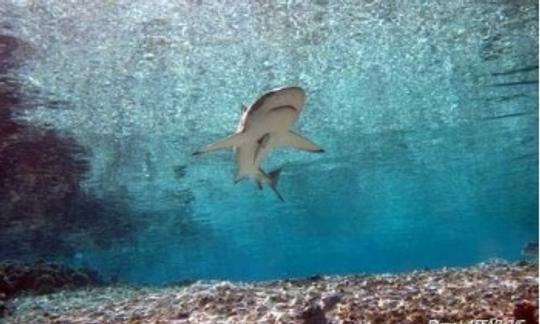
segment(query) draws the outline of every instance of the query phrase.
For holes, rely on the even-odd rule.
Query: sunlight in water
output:
[[[467,265],[491,258],[519,259],[522,245],[537,238],[538,178],[538,7],[536,1],[284,1],[126,0],[85,2],[56,0],[7,0],[0,9],[2,35],[9,36],[17,62],[3,65],[2,74],[16,79],[16,90],[23,99],[10,108],[9,126],[26,135],[0,142],[0,163],[7,167],[15,158],[17,167],[0,170],[0,176],[11,180],[0,183],[0,206],[5,206],[5,244],[0,256],[32,255],[24,248],[44,244],[48,254],[71,265],[91,265],[107,275],[137,282],[161,282],[183,278],[269,279],[322,273],[393,272],[429,267]],[[243,105],[248,105],[268,90],[283,86],[301,86],[306,92],[306,104],[294,128],[324,148],[326,153],[317,155],[294,150],[276,149],[263,164],[265,171],[283,165],[279,189],[286,202],[279,202],[267,188],[260,192],[251,180],[233,184],[234,160],[229,150],[194,158],[193,150],[235,131]],[[52,174],[47,193],[59,199],[24,200],[22,192],[41,182],[14,176],[29,171]],[[41,155],[6,155],[15,142],[26,148],[34,142]],[[26,216],[45,212],[57,225],[44,224],[43,217],[32,217],[33,226],[27,227],[18,217],[23,209]],[[33,229],[32,236],[14,236],[22,226]],[[66,139],[66,153],[58,148],[60,139]],[[41,200],[56,208],[38,207]]]

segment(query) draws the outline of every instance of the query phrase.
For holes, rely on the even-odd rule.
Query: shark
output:
[[[235,158],[236,170],[234,177],[234,184],[249,177],[254,180],[259,189],[263,189],[263,184],[267,184],[281,201],[285,200],[277,189],[281,167],[267,173],[260,167],[263,161],[274,148],[281,147],[290,147],[309,152],[320,153],[325,151],[319,146],[290,128],[298,119],[300,113],[302,112],[306,96],[304,90],[299,87],[293,86],[277,88],[267,92],[254,101],[249,107],[241,106],[241,117],[234,133],[226,137],[204,146],[195,151],[192,155],[199,155],[213,151],[224,149],[232,149]]]

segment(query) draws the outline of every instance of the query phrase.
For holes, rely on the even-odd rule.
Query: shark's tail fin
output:
[[[255,176],[255,181],[259,189],[262,190],[262,183],[268,183],[269,186],[276,195],[281,201],[285,201],[281,195],[278,191],[277,189],[277,185],[279,180],[279,176],[281,171],[281,167],[268,173],[259,168],[259,173]]]
[[[272,171],[268,174],[269,184],[270,187],[274,192],[278,198],[282,201],[285,201],[279,192],[278,193],[277,186],[279,179],[280,174],[282,170],[283,169],[279,168],[277,169]]]

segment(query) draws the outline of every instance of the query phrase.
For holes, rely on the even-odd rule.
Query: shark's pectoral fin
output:
[[[234,184],[236,184],[245,178],[244,176],[239,175],[238,170],[235,175],[233,180]]]
[[[255,163],[258,159],[261,152],[263,152],[267,145],[270,138],[270,134],[268,133],[267,133],[257,140],[257,144],[254,155],[253,159],[253,163]]]
[[[288,146],[307,151],[321,153],[325,151],[316,144],[312,142],[304,137],[290,130],[285,136],[281,137],[279,144],[283,146]]]
[[[234,180],[233,178],[234,184],[236,184],[241,181],[247,178],[247,176],[245,174],[241,173],[241,170],[238,166],[234,174]]]
[[[220,149],[230,148],[234,146],[240,146],[242,143],[243,137],[243,133],[235,133],[225,138],[204,146],[193,153],[193,155],[197,155]]]

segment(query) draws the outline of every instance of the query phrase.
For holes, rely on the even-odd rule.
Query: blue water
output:
[[[258,280],[324,274],[397,272],[448,266],[466,266],[492,258],[520,259],[523,245],[538,238],[538,3],[534,1],[316,1],[312,2],[184,1],[121,1],[78,4],[57,0],[34,2],[7,0],[0,9],[1,32],[18,44],[3,60],[1,73],[18,85],[15,90],[2,80],[0,89],[21,98],[15,102],[4,100],[3,125],[18,124],[16,133],[0,133],[0,155],[17,157],[0,159],[0,176],[10,180],[0,181],[1,259],[45,257],[71,265],[94,267],[105,276],[138,283],[207,278]],[[279,188],[286,202],[279,202],[268,188],[260,192],[251,181],[233,184],[233,155],[225,151],[198,157],[190,156],[196,148],[234,132],[242,104],[248,104],[266,91],[285,84],[305,88],[308,100],[295,127],[327,151],[319,155],[292,150],[277,150],[262,164],[265,171],[283,165]],[[45,149],[59,146],[68,153],[52,153]]]

